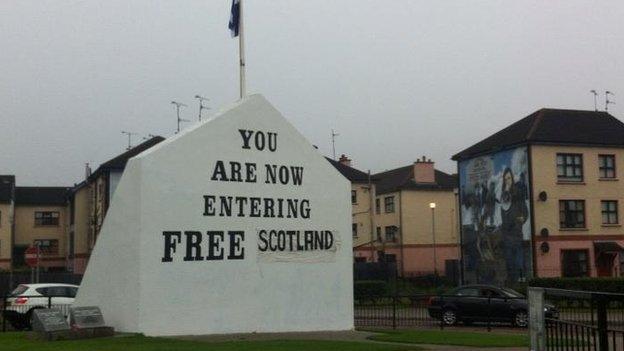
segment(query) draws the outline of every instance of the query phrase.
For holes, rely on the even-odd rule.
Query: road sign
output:
[[[34,246],[31,246],[25,250],[25,261],[28,266],[32,267],[36,267],[38,263],[38,248]]]

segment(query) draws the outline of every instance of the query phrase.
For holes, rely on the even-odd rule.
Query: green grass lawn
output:
[[[513,334],[469,332],[448,330],[399,330],[391,331],[383,330],[381,335],[376,335],[370,338],[377,341],[423,344],[449,345],[462,346],[487,347],[520,347],[529,346],[529,339],[527,335],[519,334]]]
[[[81,340],[47,342],[27,340],[25,333],[9,332],[0,334],[0,350],[5,351],[138,351],[243,351],[251,350],[256,351],[332,351],[336,350],[347,351],[399,351],[422,350],[416,346],[411,347],[398,345],[378,344],[366,342],[318,341],[299,340],[281,341],[248,341],[212,342],[190,341],[162,338],[145,337],[139,335]]]

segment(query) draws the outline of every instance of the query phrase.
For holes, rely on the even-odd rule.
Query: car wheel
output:
[[[519,311],[517,312],[516,312],[512,321],[514,326],[522,328],[526,328],[528,325],[528,315],[526,311]]]
[[[457,322],[457,315],[455,311],[453,310],[448,309],[443,311],[442,316],[442,321],[445,325],[450,326],[455,325]]]

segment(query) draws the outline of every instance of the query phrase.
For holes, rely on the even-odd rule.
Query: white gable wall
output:
[[[139,288],[137,292],[138,324],[124,322],[113,325],[121,330],[142,332],[148,335],[163,335],[334,330],[353,329],[353,319],[350,184],[261,96],[251,96],[221,115],[152,148],[133,159],[128,165],[126,173],[141,170],[141,179],[123,175],[105,222],[135,223],[134,227],[121,225],[102,232],[99,241],[105,235],[136,238],[124,250],[124,256],[132,255],[140,260]],[[163,231],[177,231],[240,230],[245,232],[244,260],[182,261],[186,246],[178,244],[173,262],[160,262],[163,255]],[[204,216],[204,195],[310,199],[311,218],[265,218]],[[338,242],[336,251],[302,256],[259,256],[257,235],[260,229],[293,230],[332,230]],[[245,183],[210,181],[217,160],[256,163],[258,179],[257,183]],[[98,295],[97,299],[87,298],[97,285],[88,270],[77,301],[81,305],[101,305],[106,322],[128,318],[113,306],[120,298]],[[265,184],[264,164],[273,164],[304,167],[303,185]],[[239,129],[269,131],[278,133],[278,147],[275,152],[242,149]],[[132,212],[112,212],[113,208],[128,199],[140,200],[140,217]],[[97,243],[95,251],[105,251],[110,244],[102,240]],[[140,190],[140,194],[122,191],[128,187]]]

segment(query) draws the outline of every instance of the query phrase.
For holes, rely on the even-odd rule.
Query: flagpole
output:
[[[245,68],[245,60],[244,43],[243,6],[243,0],[239,0],[239,26],[238,30],[239,42],[239,60],[240,92],[240,98],[242,99],[246,94]]]

